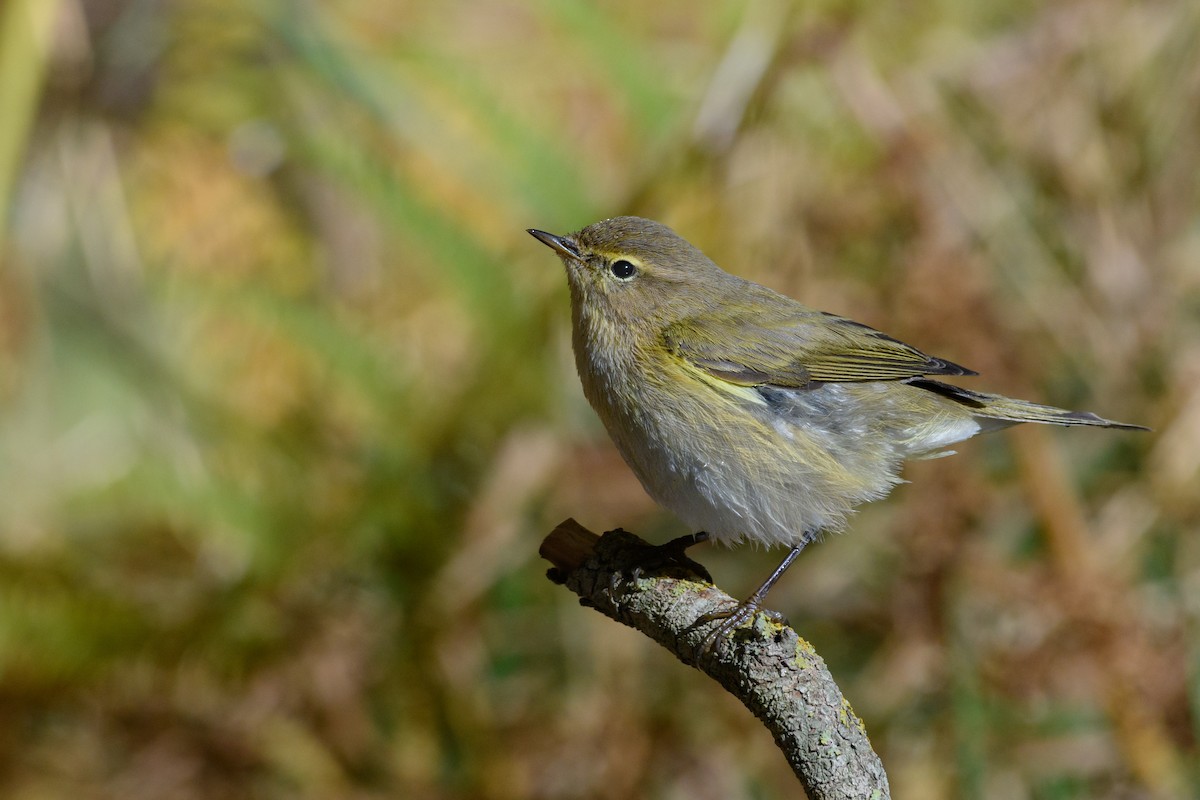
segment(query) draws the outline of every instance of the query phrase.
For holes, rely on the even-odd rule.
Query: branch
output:
[[[733,606],[737,601],[711,584],[703,567],[682,556],[664,561],[661,550],[620,529],[598,537],[570,518],[558,526],[543,542],[539,553],[554,565],[547,577],[579,594],[580,603],[638,630],[665,647],[684,663],[714,678],[768,727],[811,800],[845,800],[849,798],[883,800],[891,795],[881,762],[871,747],[862,724],[838,688],[819,654],[791,628],[757,612],[749,625],[735,630],[732,641],[718,642],[706,654],[704,640],[721,621],[697,622],[706,614]]]

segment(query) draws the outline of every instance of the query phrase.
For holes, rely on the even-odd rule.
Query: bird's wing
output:
[[[767,385],[799,388],[811,383],[895,381],[928,375],[975,375],[974,371],[948,361],[931,356],[867,326],[841,317],[798,307],[748,311],[728,307],[709,310],[705,315],[688,318],[667,327],[664,333],[666,345],[677,356],[722,381],[742,386]]]

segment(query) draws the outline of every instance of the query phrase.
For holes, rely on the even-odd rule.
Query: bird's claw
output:
[[[612,595],[617,595],[621,583],[626,580],[636,582],[643,577],[658,576],[691,579],[700,579],[712,585],[713,580],[707,568],[687,556],[686,552],[691,546],[709,540],[709,535],[704,531],[675,538],[658,546],[642,543],[637,552],[632,558],[636,565],[631,568],[613,573],[609,578],[609,590]]]
[[[699,655],[703,657],[715,654],[722,644],[729,640],[734,631],[752,621],[759,612],[770,622],[786,625],[787,621],[783,614],[774,610],[761,608],[761,601],[753,599],[738,602],[732,607],[704,614],[696,620],[695,626],[699,626],[722,619],[722,622],[706,635],[699,649]]]
[[[695,544],[709,540],[708,534],[704,532],[678,537],[660,545],[649,546],[644,556],[639,559],[639,563],[630,571],[630,576],[635,582],[644,575],[659,574],[684,574],[690,577],[698,577],[709,583],[713,582],[711,575],[703,565],[686,556],[686,550]]]

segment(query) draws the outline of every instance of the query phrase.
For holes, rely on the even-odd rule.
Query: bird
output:
[[[885,497],[899,482],[903,461],[949,455],[948,445],[1023,422],[1147,431],[1143,426],[1111,421],[1100,416],[963,388],[941,379],[977,375],[976,371],[927,353],[862,323],[815,308],[725,271],[666,225],[641,217],[621,216],[596,222],[565,236],[530,228],[527,232],[554,251],[564,264],[570,292],[573,352],[583,391],[620,453],[649,495],[697,532],[668,544],[680,548],[705,539],[730,546],[748,541],[789,550],[781,563],[753,594],[732,609],[709,616],[726,620],[716,633],[724,633],[745,622],[800,553],[823,533],[843,530],[855,506]]]

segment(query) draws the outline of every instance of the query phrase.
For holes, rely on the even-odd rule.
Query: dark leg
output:
[[[711,651],[714,645],[734,630],[750,620],[760,607],[770,590],[791,565],[808,544],[816,538],[815,530],[804,533],[799,543],[793,547],[774,571],[758,588],[750,597],[728,610],[709,613],[704,615],[697,620],[697,625],[717,620],[725,620],[705,640],[703,647],[705,653]]]
[[[673,549],[679,552],[685,551],[693,545],[708,541],[710,537],[708,533],[704,531],[700,531],[693,534],[689,534],[675,538],[659,546],[664,549]]]
[[[633,571],[631,576],[635,581],[645,574],[667,573],[673,568],[698,575],[711,584],[711,576],[705,567],[687,556],[685,551],[692,546],[709,540],[709,534],[703,531],[678,537],[663,544],[649,547],[646,556],[639,559],[640,563]]]

